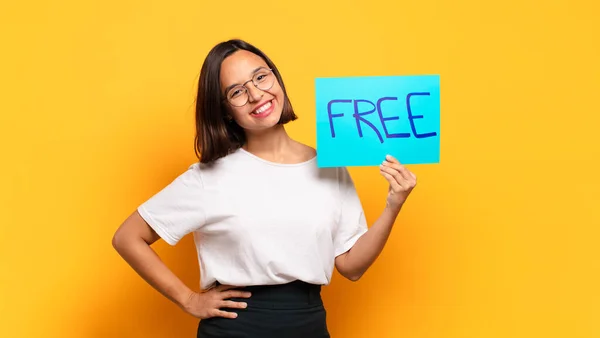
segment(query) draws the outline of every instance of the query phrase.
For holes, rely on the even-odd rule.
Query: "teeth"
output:
[[[272,103],[270,102],[268,102],[255,111],[254,110],[254,114],[259,114],[265,111],[271,107]]]

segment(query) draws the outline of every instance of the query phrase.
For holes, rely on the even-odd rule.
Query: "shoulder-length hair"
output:
[[[195,153],[201,163],[210,163],[228,154],[244,145],[246,141],[245,131],[233,120],[228,119],[228,107],[221,90],[220,81],[220,71],[223,60],[237,51],[245,50],[260,56],[272,70],[283,91],[284,99],[282,114],[278,123],[284,124],[297,119],[288,96],[281,76],[275,64],[260,50],[254,46],[242,40],[234,39],[217,44],[210,50],[202,66],[198,84],[195,118],[196,122]]]

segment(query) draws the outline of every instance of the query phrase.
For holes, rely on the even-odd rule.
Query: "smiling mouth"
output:
[[[269,101],[267,102],[256,109],[252,112],[252,114],[257,115],[259,115],[267,111],[272,105],[272,101]]]

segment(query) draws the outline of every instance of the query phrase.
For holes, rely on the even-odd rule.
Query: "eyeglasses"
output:
[[[273,85],[275,81],[275,76],[272,71],[272,69],[265,68],[261,68],[253,75],[252,79],[240,85],[237,85],[227,91],[226,98],[230,104],[236,107],[240,107],[245,105],[248,102],[249,98],[248,90],[246,86],[247,83],[252,82],[257,89],[264,91],[269,90]]]

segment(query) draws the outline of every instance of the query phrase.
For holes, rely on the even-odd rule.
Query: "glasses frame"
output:
[[[236,105],[232,103],[230,99],[228,98],[228,94],[232,89],[238,87],[236,86],[228,90],[224,95],[225,95],[224,100],[225,100],[231,105],[235,107],[241,107],[245,105],[249,102],[249,97],[248,88],[245,86],[251,81],[254,86],[254,87],[263,92],[268,90],[272,88],[276,80],[276,78],[275,73],[274,73],[272,68],[262,67],[260,67],[255,73],[250,80],[247,81],[241,84],[241,87],[244,88],[244,93],[242,94],[246,96],[246,99],[244,103],[240,105]],[[269,87],[264,89],[259,87],[254,81],[254,76],[255,78],[256,74],[262,70],[266,70],[274,77],[273,81]]]

